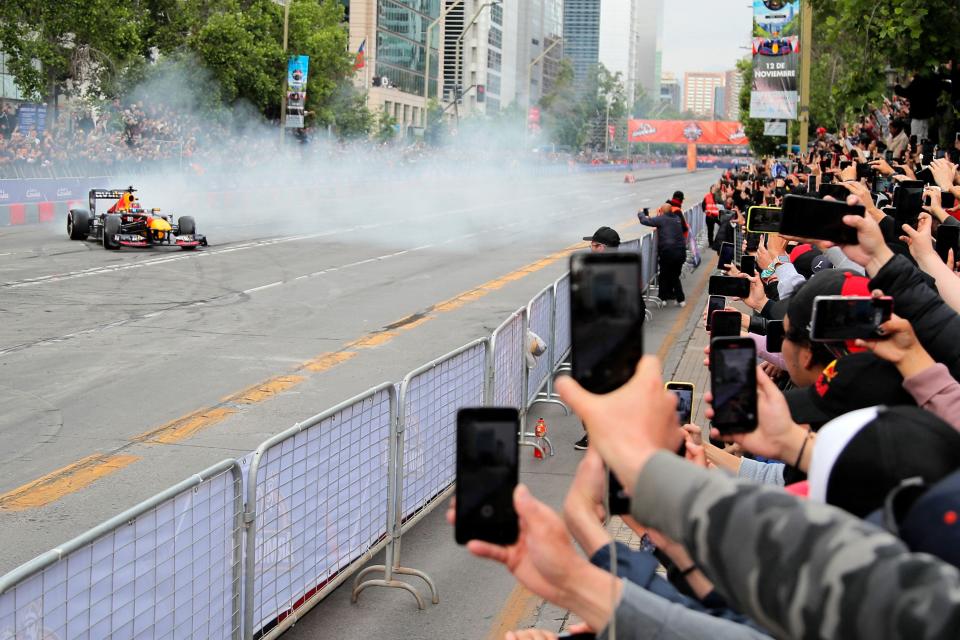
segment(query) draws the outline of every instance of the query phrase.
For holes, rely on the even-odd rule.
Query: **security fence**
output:
[[[455,479],[456,415],[460,408],[486,405],[516,407],[523,416],[519,442],[533,448],[545,462],[553,451],[545,432],[526,430],[531,408],[542,402],[561,404],[553,392],[553,376],[566,369],[571,348],[570,277],[566,273],[505,320],[489,338],[480,338],[409,373],[400,384],[384,383],[270,438],[242,460],[226,460],[182,482],[0,578],[0,637],[161,637],[252,640],[277,637],[338,586],[354,575],[353,601],[369,586],[392,587],[410,591],[421,609],[426,603],[416,588],[395,575],[419,576],[429,587],[432,603],[440,602],[437,587],[425,572],[401,565],[401,538],[451,494]],[[646,300],[656,301],[656,235],[647,234],[620,249],[639,252]],[[703,244],[704,213],[698,206],[685,213],[691,229],[691,265],[699,264],[699,251]],[[531,354],[531,332],[546,342],[546,352],[537,357]],[[357,570],[383,550],[385,563]]]

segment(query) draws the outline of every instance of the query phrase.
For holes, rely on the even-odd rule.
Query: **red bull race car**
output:
[[[135,195],[136,191],[132,186],[122,190],[109,190],[93,189],[89,191],[89,209],[70,209],[67,220],[67,230],[70,240],[88,240],[98,242],[106,249],[118,249],[123,246],[130,247],[175,246],[185,250],[192,250],[208,244],[205,236],[196,233],[195,219],[191,216],[181,216],[174,222],[172,214],[163,215],[159,209],[144,210]],[[97,214],[97,203],[100,199],[116,201],[104,212]]]

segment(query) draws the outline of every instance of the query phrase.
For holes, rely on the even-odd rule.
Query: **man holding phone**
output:
[[[643,210],[637,215],[642,225],[658,228],[657,237],[659,261],[659,298],[665,301],[673,299],[681,308],[686,305],[685,298],[680,279],[681,272],[686,260],[687,237],[689,229],[681,210],[682,200],[676,196],[658,209],[658,215],[649,216],[649,209]]]

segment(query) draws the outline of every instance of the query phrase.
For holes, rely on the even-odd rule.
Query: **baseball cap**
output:
[[[895,365],[880,358],[871,352],[863,352],[844,356],[828,364],[812,386],[787,390],[785,394],[792,418],[797,423],[817,426],[822,425],[839,416],[854,410],[885,404],[890,406],[901,405],[916,406],[915,400],[903,387],[903,378]]]
[[[832,262],[827,258],[823,254],[820,250],[808,244],[801,244],[794,248],[790,254],[790,259],[799,274],[808,279],[815,273],[833,267]]]
[[[592,237],[584,237],[583,240],[605,245],[611,247],[619,247],[621,242],[619,234],[612,228],[605,226],[599,228],[593,235]]]
[[[821,429],[816,439],[809,473],[810,499],[834,505],[860,517],[864,517],[882,507],[888,494],[906,479],[917,477],[928,483],[937,482],[960,468],[960,433],[935,415],[917,407],[899,407],[889,408],[881,406],[851,412],[832,421]]]
[[[821,296],[839,295],[850,296],[870,296],[869,279],[851,271],[828,269],[815,274],[790,297],[786,315],[790,318],[791,334],[801,336],[805,339],[809,339],[809,327],[812,316],[814,298]]]
[[[960,469],[938,481],[931,487],[921,478],[909,478],[889,494],[885,506],[885,516],[879,523],[872,514],[869,520],[880,524],[902,539],[912,551],[931,554],[960,568]],[[904,486],[909,487],[908,491],[899,491]]]

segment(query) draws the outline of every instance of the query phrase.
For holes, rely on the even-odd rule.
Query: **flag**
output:
[[[365,68],[365,58],[366,38],[361,43],[355,58],[354,71],[359,70]]]

